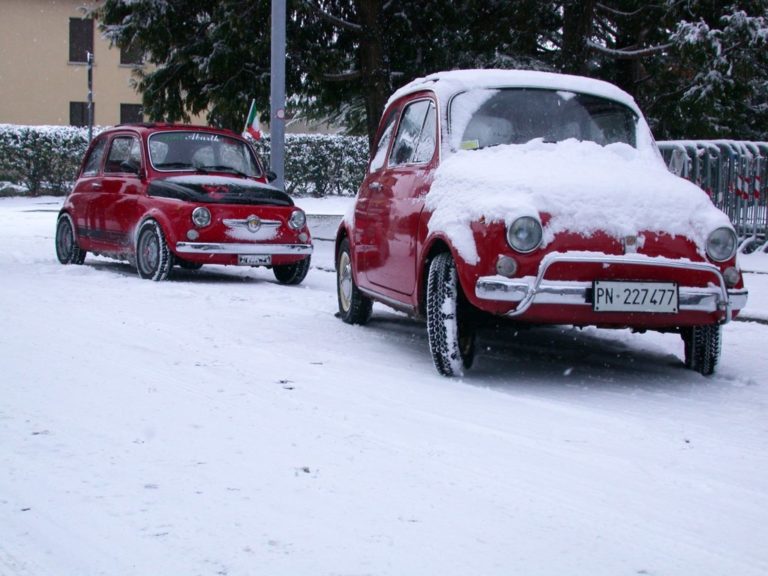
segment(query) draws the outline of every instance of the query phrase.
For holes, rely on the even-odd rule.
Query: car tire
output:
[[[465,370],[472,366],[475,352],[475,328],[469,316],[469,304],[464,298],[458,278],[456,267],[450,253],[444,252],[434,257],[430,263],[428,276],[426,310],[429,347],[435,367],[440,374],[446,376],[462,376]]]
[[[281,284],[288,285],[296,285],[302,282],[305,278],[310,268],[311,257],[308,257],[294,264],[273,266],[273,272],[275,277]]]
[[[339,245],[336,258],[337,294],[337,299],[340,318],[346,323],[363,325],[369,321],[372,311],[372,300],[361,293],[355,283],[352,268],[349,240],[345,237]]]
[[[84,262],[87,252],[81,249],[79,245],[75,234],[74,227],[71,217],[66,212],[59,216],[57,223],[55,242],[56,252],[57,257],[60,263],[65,265],[72,264],[80,265]]]
[[[169,249],[163,232],[159,224],[153,220],[147,220],[141,226],[137,237],[136,250],[136,267],[140,278],[156,281],[167,280],[173,263],[173,256]]]
[[[721,353],[722,329],[721,325],[705,325],[685,328],[682,329],[681,334],[685,348],[685,366],[690,369],[706,376],[713,374]]]

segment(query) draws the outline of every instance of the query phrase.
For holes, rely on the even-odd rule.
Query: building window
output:
[[[94,45],[94,32],[93,19],[70,18],[69,25],[69,61],[74,62],[83,63],[87,62],[87,53],[93,53]]]
[[[139,123],[143,122],[143,116],[142,105],[138,104],[126,104],[120,103],[120,124],[135,123]]]
[[[70,102],[70,125],[74,126],[83,127],[88,126],[88,102]],[[95,103],[93,103],[93,112],[95,118]]]
[[[120,65],[139,65],[143,64],[143,55],[141,51],[135,47],[120,47]]]

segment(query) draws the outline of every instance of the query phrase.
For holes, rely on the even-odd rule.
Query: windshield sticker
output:
[[[460,149],[465,150],[475,150],[480,148],[479,139],[474,139],[472,140],[466,140],[462,141],[460,145]]]

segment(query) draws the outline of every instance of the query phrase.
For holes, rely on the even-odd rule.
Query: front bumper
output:
[[[680,311],[694,311],[711,313],[724,312],[724,323],[733,318],[733,310],[740,310],[746,305],[748,294],[746,289],[728,289],[722,274],[718,268],[712,264],[638,255],[624,256],[576,253],[550,253],[542,259],[537,275],[518,278],[507,278],[499,275],[480,277],[475,285],[475,295],[482,300],[520,303],[505,315],[512,317],[519,316],[535,304],[575,306],[591,306],[590,296],[593,286],[591,281],[556,281],[543,279],[552,265],[561,263],[656,267],[682,271],[706,272],[713,276],[713,281],[708,287],[695,287],[679,285],[678,302]]]
[[[311,244],[274,244],[264,243],[260,244],[248,243],[202,243],[180,242],[176,244],[176,251],[183,254],[197,254],[201,255],[210,254],[243,255],[312,255],[313,248]]]

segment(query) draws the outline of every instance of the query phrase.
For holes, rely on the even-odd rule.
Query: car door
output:
[[[111,137],[105,161],[100,186],[93,192],[89,214],[92,233],[99,244],[105,251],[113,253],[125,253],[132,251],[133,241],[133,232],[139,217],[138,198],[142,190],[141,176],[143,163],[140,139],[136,134],[118,134]]]
[[[364,266],[367,279],[372,285],[405,295],[413,295],[416,284],[416,253],[419,218],[429,186],[436,161],[438,144],[436,109],[435,103],[428,94],[416,95],[405,104],[397,126],[397,130],[385,163],[380,170],[370,173],[366,181],[368,197],[365,207],[365,225],[375,232],[370,235],[370,244],[364,258]]]
[[[90,203],[95,193],[101,190],[101,171],[108,138],[103,136],[95,139],[87,154],[80,174],[68,199],[68,203],[72,206],[71,214],[81,248],[92,251],[94,239],[91,233],[89,218]]]

